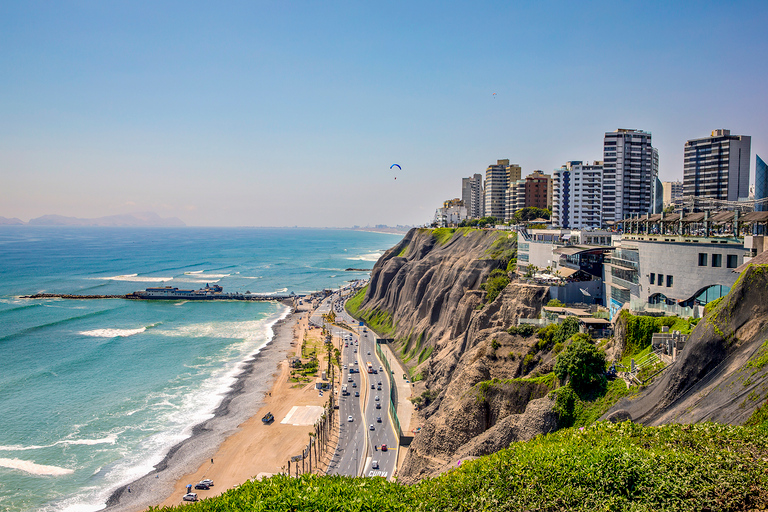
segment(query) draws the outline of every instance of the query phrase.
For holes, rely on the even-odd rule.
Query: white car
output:
[[[183,501],[190,501],[195,502],[193,501],[198,501],[198,497],[197,493],[191,493],[191,492],[186,494],[182,497]]]
[[[353,422],[353,416],[349,415],[347,421],[349,422]]]
[[[375,430],[374,424],[370,424],[369,429],[370,430],[372,431]]]
[[[371,464],[372,469],[379,469],[379,464],[377,460],[373,460]]]
[[[377,402],[380,400],[379,396],[376,396],[375,399],[376,403]]]

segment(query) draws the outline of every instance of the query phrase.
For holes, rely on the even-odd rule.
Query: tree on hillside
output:
[[[467,219],[463,220],[459,223],[459,227],[474,227],[483,228],[489,226],[494,226],[498,223],[498,219],[494,217],[490,216],[486,216],[479,219]]]
[[[550,219],[551,211],[547,209],[543,209],[535,207],[525,207],[515,212],[511,220],[511,224],[518,224],[539,218]]]
[[[604,381],[604,373],[606,363],[605,354],[596,348],[588,336],[574,336],[572,341],[558,357],[554,369],[555,375],[563,382],[569,375],[571,379],[571,385],[575,391],[584,391]]]

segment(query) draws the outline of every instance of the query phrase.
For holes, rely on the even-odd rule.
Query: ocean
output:
[[[190,436],[193,426],[209,418],[234,382],[244,362],[269,343],[273,324],[289,312],[285,305],[272,302],[216,301],[212,302],[42,299],[22,299],[18,297],[39,292],[99,295],[123,294],[153,286],[173,286],[196,289],[216,282],[227,292],[304,293],[340,286],[369,274],[344,270],[349,267],[369,269],[380,255],[400,239],[400,235],[342,230],[217,228],[88,228],[0,227],[0,417],[0,509],[10,511],[87,511],[103,508],[112,491],[150,472],[173,445]],[[258,369],[268,379],[274,367]]]

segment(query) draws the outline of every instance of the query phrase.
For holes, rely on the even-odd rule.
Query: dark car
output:
[[[210,489],[210,485],[207,485],[209,484],[202,482],[200,482],[196,484],[194,488],[200,490],[208,490]]]

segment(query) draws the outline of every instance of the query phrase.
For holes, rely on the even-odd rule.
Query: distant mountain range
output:
[[[46,215],[32,219],[28,223],[16,218],[7,218],[0,216],[0,225],[23,225],[46,226],[89,226],[112,227],[183,227],[187,225],[177,217],[163,218],[152,212],[117,215],[89,219],[63,216],[59,215]]]

